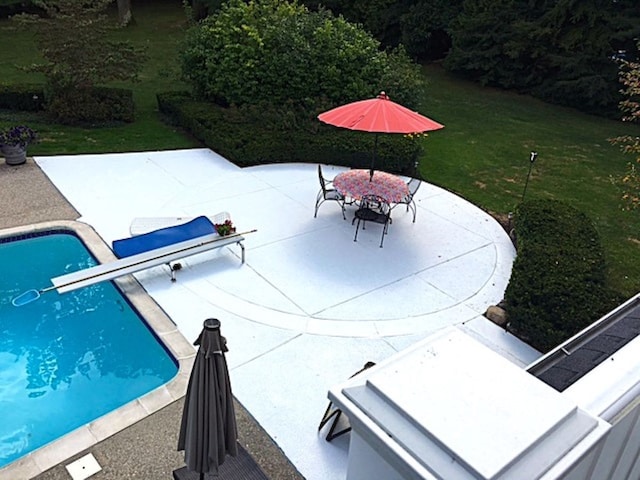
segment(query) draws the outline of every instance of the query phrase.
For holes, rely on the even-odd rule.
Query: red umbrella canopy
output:
[[[442,129],[443,125],[390,100],[384,91],[375,98],[354,102],[330,110],[319,115],[318,119],[323,122],[332,125],[353,130],[382,133],[417,133]]]

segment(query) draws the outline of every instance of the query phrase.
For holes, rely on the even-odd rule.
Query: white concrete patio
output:
[[[194,341],[206,317],[219,318],[230,349],[228,357],[234,394],[265,429],[304,476],[310,480],[336,480],[346,478],[348,434],[328,444],[316,429],[326,406],[328,388],[346,379],[367,361],[380,362],[444,326],[457,325],[519,366],[531,363],[538,354],[481,316],[487,308],[502,299],[515,255],[513,245],[501,226],[477,207],[440,188],[424,183],[415,195],[418,211],[415,225],[402,207],[396,209],[383,248],[379,248],[380,225],[371,225],[353,242],[352,214],[348,209],[345,222],[337,205],[329,201],[320,207],[317,219],[313,217],[315,197],[319,187],[315,164],[279,164],[240,169],[208,149],[118,154],[36,157],[38,165],[82,216],[80,220],[92,225],[107,243],[127,236],[132,218],[144,216],[191,216],[228,211],[239,231],[258,229],[246,238],[246,264],[241,265],[238,248],[232,247],[186,259],[173,285],[167,267],[158,267],[136,275],[146,290],[173,319],[187,339]],[[324,166],[325,177],[334,177],[342,168]]]

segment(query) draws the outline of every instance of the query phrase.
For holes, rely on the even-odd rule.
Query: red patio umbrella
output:
[[[331,125],[352,130],[372,132],[376,133],[372,162],[370,172],[372,178],[373,170],[376,156],[378,133],[399,133],[403,134],[414,133],[419,133],[441,129],[443,125],[390,100],[384,91],[375,98],[353,102],[333,109],[318,115],[318,120]]]

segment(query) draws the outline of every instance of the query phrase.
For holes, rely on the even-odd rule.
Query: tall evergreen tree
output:
[[[520,50],[513,45],[522,43],[522,32],[519,28],[520,23],[528,18],[528,2],[524,0],[464,0],[462,11],[451,25],[453,43],[451,52],[445,60],[445,67],[486,84],[518,89],[524,86],[523,76],[526,77],[529,67],[529,63]]]
[[[343,15],[349,22],[361,24],[364,29],[371,34],[386,47],[395,47],[399,45],[402,35],[401,18],[417,0],[326,0],[322,1],[312,0],[303,1],[310,9],[316,9],[322,6],[330,10],[337,15]]]
[[[405,47],[408,54],[414,58],[426,60],[442,59],[450,49],[451,42],[448,30],[451,22],[460,12],[463,0],[303,0],[303,4],[316,11],[320,6],[330,9],[333,13],[342,15],[351,22],[359,23],[381,43],[382,47],[396,47],[401,44]]]
[[[463,0],[418,0],[411,3],[406,11],[401,14],[400,27],[402,33],[401,41],[411,56],[426,60],[435,60],[443,58],[447,55],[451,47],[450,26],[462,9]]]
[[[634,0],[464,0],[462,11],[451,27],[453,42],[452,51],[445,61],[445,67],[484,83],[531,93],[545,100],[578,108],[592,113],[613,114],[619,97],[615,63],[611,61],[611,55],[621,45],[626,45],[640,34],[640,4]]]
[[[628,28],[628,14],[633,13],[628,2],[613,2],[609,0],[561,0],[553,2],[544,2],[550,5],[538,22],[538,27],[540,43],[548,47],[544,57],[545,67],[545,76],[538,85],[533,86],[532,93],[552,102],[575,107],[594,113],[615,114],[617,104],[620,99],[617,78],[617,67],[610,57],[614,51],[614,41],[634,34],[632,29]],[[640,18],[636,7],[636,22],[640,23]]]

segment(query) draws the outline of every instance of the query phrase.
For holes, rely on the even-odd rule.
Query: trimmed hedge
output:
[[[279,109],[267,104],[247,106],[236,108],[225,108],[215,104],[194,100],[188,92],[169,92],[157,94],[159,110],[210,148],[239,166],[246,166],[270,163],[293,162],[334,164],[357,168],[368,168],[371,163],[375,138],[374,134],[341,129],[322,124],[319,120],[285,107]],[[409,175],[414,174],[414,165],[420,155],[420,145],[415,141],[400,135],[389,135],[381,134],[378,138],[376,169]]]
[[[100,87],[91,87],[93,88],[57,91],[47,95],[47,102],[46,109],[51,118],[58,123],[70,125],[78,125],[101,124],[113,122],[119,122],[132,123],[135,119],[135,106],[132,90],[128,89]]]
[[[28,111],[35,112],[45,110],[51,120],[58,123],[70,125],[83,125],[104,124],[114,122],[132,123],[135,119],[135,106],[132,90],[119,88],[97,87],[81,90],[68,90],[53,93],[47,90],[44,84],[14,84],[12,85],[0,85],[0,108],[12,111]]]
[[[32,84],[12,84],[10,85],[0,85],[0,109],[5,109],[13,111],[40,111],[44,109],[45,100],[44,85]]]
[[[518,253],[514,263],[510,280],[505,293],[506,306],[511,330],[536,349],[546,352],[591,324],[617,305],[621,299],[606,287],[606,268],[604,254],[597,231],[587,216],[566,204],[552,200],[536,200],[523,203],[517,208],[515,216],[515,230],[517,235]]]

